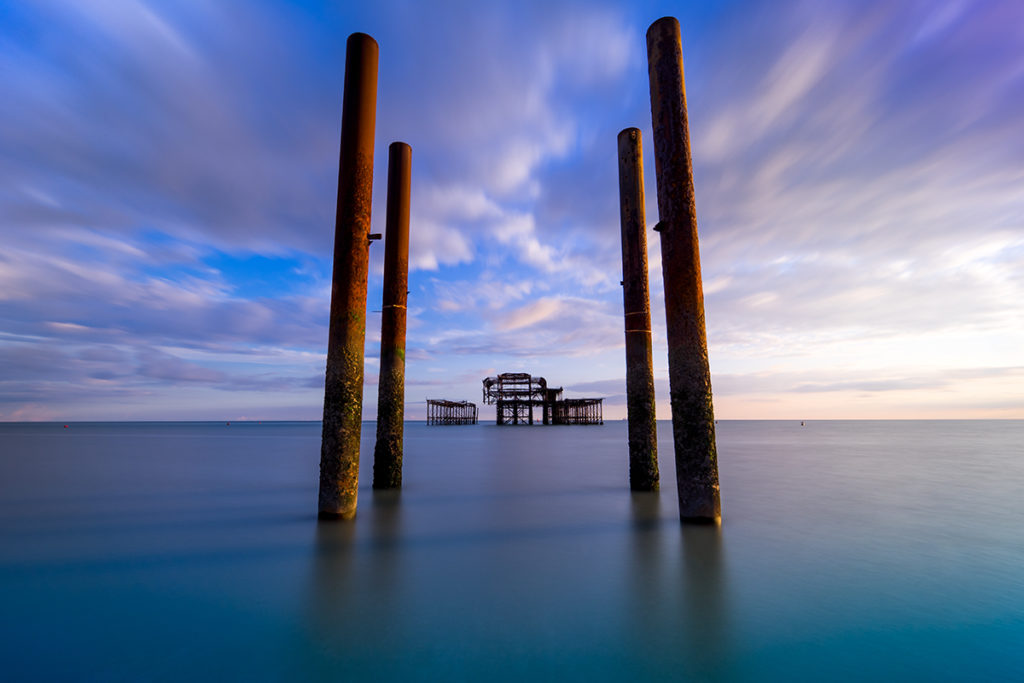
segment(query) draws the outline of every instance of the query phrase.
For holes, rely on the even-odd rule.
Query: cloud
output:
[[[700,160],[719,162],[742,153],[751,145],[767,134],[789,122],[800,113],[799,105],[826,74],[831,65],[836,37],[831,30],[821,28],[819,24],[813,24],[789,45],[764,76],[755,95],[750,100],[736,103],[719,111],[696,146]]]
[[[170,354],[153,349],[145,349],[139,355],[139,363],[136,370],[136,374],[142,377],[159,380],[168,380],[176,383],[185,382],[196,382],[214,384],[223,384],[227,378],[226,374],[197,364],[185,361]]]
[[[729,93],[719,88],[690,111],[693,142],[705,283],[729,283],[705,289],[711,344],[733,359],[761,347],[767,354],[795,356],[792,349],[823,340],[891,339],[893,348],[905,334],[935,335],[932,349],[947,346],[938,336],[970,328],[1013,337],[1021,319],[1021,277],[1024,201],[1012,188],[1024,181],[1012,154],[1024,153],[1015,137],[1006,137],[1005,117],[1024,112],[1023,82],[1001,58],[974,48],[979,44],[1010,45],[1012,31],[995,25],[1001,11],[994,6],[966,6],[956,20],[932,23],[932,13],[917,7],[872,5],[787,6],[787,20],[777,22],[762,40],[770,60],[730,59],[730,50],[712,67],[715,81],[743,86]],[[952,80],[941,75],[953,59],[970,68],[973,78]],[[724,42],[750,38],[741,25]],[[884,362],[887,349],[874,343]],[[978,101],[990,102],[979,116]]]
[[[201,237],[220,245],[270,247],[278,240],[305,246],[322,244],[331,227],[333,124],[329,110],[310,98],[309,79],[267,64],[289,23],[270,26],[271,18],[256,11],[233,12],[229,23],[216,7],[184,6],[154,8],[140,1],[114,6],[46,3],[25,14],[25,21],[60,32],[69,39],[35,50],[14,45],[5,56],[19,65],[14,80],[18,105],[0,105],[0,145],[5,152],[0,175],[16,175],[40,197],[48,197],[34,223],[39,228],[53,227],[54,220],[110,231],[132,231],[152,226],[180,237]],[[294,41],[290,63],[302,64],[315,58]],[[244,43],[236,32],[194,30],[203,24],[214,27],[232,24],[247,33]],[[314,230],[293,231],[295,223]],[[321,74],[322,68],[295,72]],[[277,102],[272,110],[265,106],[270,98]],[[253,112],[275,112],[263,118]],[[290,117],[291,127],[278,126]]]
[[[455,185],[444,186],[429,184],[422,190],[418,185],[410,201],[410,269],[436,270],[442,265],[451,265],[472,261],[474,257],[473,241],[465,227],[468,223],[501,214],[500,208],[488,198],[481,189]]]
[[[592,285],[608,278],[572,253],[578,244],[587,242],[576,235],[566,243],[558,225],[537,226],[551,170],[572,161],[584,134],[574,110],[589,98],[607,97],[608,87],[622,78],[634,55],[631,51],[632,35],[619,13],[600,7],[525,7],[515,13],[502,6],[481,7],[450,21],[436,15],[437,7],[416,6],[400,16],[404,26],[419,26],[431,20],[437,29],[417,36],[419,53],[445,55],[443,59],[422,61],[416,70],[395,73],[403,99],[381,113],[381,130],[402,129],[414,148],[411,260],[414,267],[435,270],[443,266],[474,262],[507,261]],[[397,119],[397,113],[415,109],[417,117]],[[430,171],[421,174],[420,158]]]
[[[512,280],[496,280],[491,271],[486,271],[479,279],[471,281],[467,280],[445,281],[434,278],[430,279],[430,297],[436,301],[435,308],[437,312],[447,314],[468,311],[479,311],[496,310],[517,302],[537,291],[545,290],[544,283],[534,279]]]
[[[532,326],[550,319],[564,309],[565,302],[552,298],[543,298],[535,302],[519,308],[500,316],[495,326],[498,331],[510,331]]]
[[[950,369],[923,369],[915,373],[908,373],[900,368],[880,368],[866,372],[840,368],[831,372],[823,371],[819,368],[798,372],[793,371],[761,372],[739,374],[727,373],[713,375],[713,385],[716,396],[755,394],[856,392],[871,393],[933,391],[945,389],[967,382],[1020,377],[1024,372],[1024,367],[965,367]]]
[[[493,357],[527,358],[591,356],[623,346],[621,314],[615,314],[603,301],[569,296],[547,297],[518,307],[487,314],[485,318],[491,322],[486,326],[447,328],[426,338],[425,346],[432,356],[460,357],[470,355]]]
[[[5,15],[17,29],[0,46],[5,77],[0,86],[0,351],[3,415],[54,415],[44,407],[107,399],[132,412],[164,401],[180,412],[200,401],[249,409],[276,387],[290,398],[274,404],[295,415],[288,400],[309,401],[315,419],[326,332],[344,49],[337,36],[359,29],[373,33],[381,46],[373,227],[383,233],[387,143],[400,138],[413,146],[408,384],[479,390],[451,380],[466,361],[486,372],[549,366],[568,387],[623,373],[615,133],[629,125],[644,129],[648,224],[658,220],[643,31],[654,6],[605,3],[381,3],[355,10],[344,3],[307,8],[271,3],[233,7],[143,2],[85,4],[56,1],[14,6]],[[964,386],[1006,391],[1010,369],[984,379],[961,374],[967,357],[1009,369],[1024,340],[1023,158],[1024,64],[1020,58],[1020,7],[1012,2],[950,4],[943,9],[909,3],[749,3],[727,12],[681,8],[706,308],[716,392],[750,401],[842,401],[855,394],[965,405]],[[659,240],[652,231],[649,246],[655,357],[660,373],[666,358]],[[370,310],[378,308],[383,249],[371,249]],[[371,358],[378,319],[371,314],[367,336]]]

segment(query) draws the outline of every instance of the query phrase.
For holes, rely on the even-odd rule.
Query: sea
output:
[[[358,515],[352,522],[318,522],[316,514],[321,425],[317,422],[0,423],[0,679],[7,681],[883,681],[1024,681],[1024,421],[720,421],[717,426],[723,517],[721,526],[684,526],[678,520],[671,422],[658,421],[661,493],[629,492],[626,422],[589,426],[405,425],[404,486],[399,495],[371,489],[375,423],[364,423]]]

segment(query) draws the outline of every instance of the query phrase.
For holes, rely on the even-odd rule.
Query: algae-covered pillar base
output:
[[[642,158],[641,130],[628,127],[618,134],[618,156],[625,335],[627,404],[630,488],[635,491],[655,491],[659,489],[659,478],[650,314]]]
[[[653,23],[646,34],[660,221],[656,229],[660,232],[666,311],[670,393],[680,514],[682,521],[718,522],[721,515],[712,395],[707,348],[697,226],[686,105],[680,30],[679,22],[674,17],[665,17]]]
[[[356,514],[361,427],[366,305],[370,228],[378,53],[377,43],[367,34],[353,33],[347,41],[331,300],[324,405],[319,494],[319,517],[350,519]]]
[[[373,489],[396,489],[402,486],[405,354],[406,329],[411,161],[411,147],[404,142],[393,142],[389,148],[389,153],[384,273],[377,428],[374,458]]]

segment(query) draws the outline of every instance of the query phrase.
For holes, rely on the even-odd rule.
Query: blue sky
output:
[[[370,33],[380,44],[374,209],[375,231],[383,233],[387,145],[402,139],[413,149],[407,417],[423,418],[425,397],[479,400],[481,378],[504,370],[538,373],[573,396],[605,396],[605,417],[624,417],[624,362],[615,135],[629,125],[643,129],[649,225],[657,220],[644,33],[654,19],[672,14],[681,20],[716,415],[720,418],[1024,417],[1024,6],[1016,0],[981,2],[387,2],[363,3],[46,1],[0,5],[0,419],[320,419],[345,41],[354,30]],[[383,248],[376,242],[371,255],[364,417],[374,418]],[[648,232],[659,418],[669,416],[659,242]]]

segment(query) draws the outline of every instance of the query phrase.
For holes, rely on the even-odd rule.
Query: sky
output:
[[[642,129],[648,226],[658,222],[645,42],[646,27],[666,14],[681,22],[715,412],[719,419],[1024,418],[1024,5],[1019,1],[793,1],[363,2],[41,0],[0,4],[0,420],[318,420],[322,409],[346,37],[357,30],[374,36],[380,47],[373,211],[374,232],[384,232],[388,144],[400,139],[413,147],[405,416],[422,420],[427,397],[479,401],[483,377],[513,370],[543,376],[568,397],[602,396],[606,420],[625,418],[625,373],[616,136],[626,126]],[[658,418],[670,419],[659,237],[647,230]],[[371,245],[363,418],[376,417],[383,244]]]

